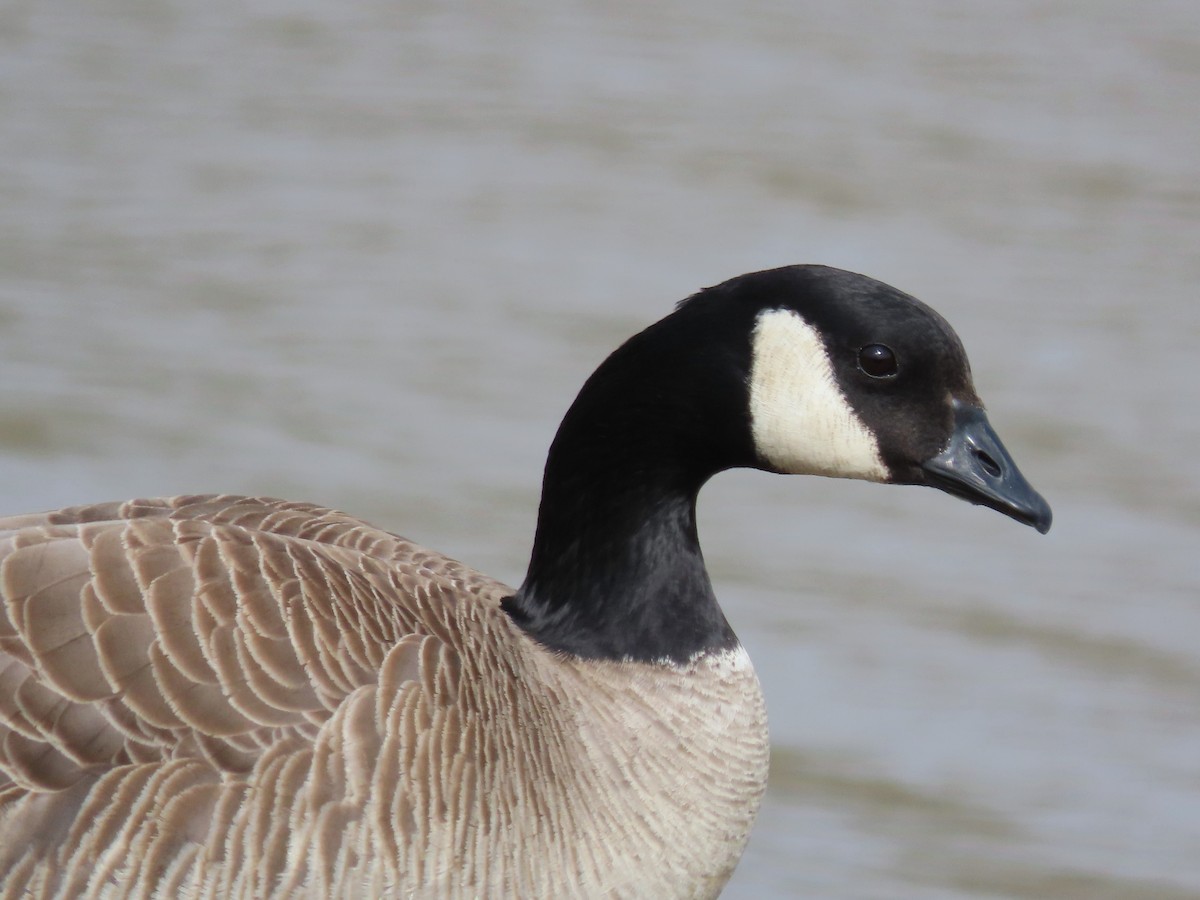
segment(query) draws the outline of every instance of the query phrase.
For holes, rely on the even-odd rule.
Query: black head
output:
[[[965,351],[949,323],[922,302],[886,284],[861,275],[822,266],[793,266],[744,275],[698,294],[683,303],[676,315],[726,315],[733,327],[743,328],[747,309],[753,315],[747,348],[748,418],[759,467],[774,471],[828,475],[907,484],[927,484],[998,510],[1045,532],[1050,526],[1050,507],[1026,482],[990,426],[974,388]]]

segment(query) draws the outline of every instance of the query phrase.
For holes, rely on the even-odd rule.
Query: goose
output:
[[[1051,509],[1020,473],[983,412],[960,340],[940,315],[909,295],[864,275],[804,264],[748,274],[698,292],[616,350],[591,376],[566,414],[549,450],[529,569],[517,591],[408,540],[331,509],[273,499],[210,495],[105,503],[0,519],[0,894],[4,897],[272,898],[393,897],[713,897],[720,893],[743,851],[767,781],[768,739],[763,697],[748,657],[717,603],[697,540],[697,491],[715,473],[735,467],[932,486],[1047,532]]]

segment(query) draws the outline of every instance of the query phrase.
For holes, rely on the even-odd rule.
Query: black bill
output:
[[[921,464],[929,485],[974,503],[994,509],[1035,528],[1044,535],[1050,529],[1052,518],[1051,508],[1042,496],[1026,481],[990,424],[982,407],[955,402],[955,424],[949,443],[941,453]]]

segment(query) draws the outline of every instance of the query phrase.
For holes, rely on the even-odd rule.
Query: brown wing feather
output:
[[[66,509],[42,515],[0,519],[0,834],[17,811],[26,817],[33,796],[55,796],[52,817],[75,823],[69,845],[97,850],[138,836],[133,831],[152,816],[177,828],[184,843],[233,817],[233,800],[216,786],[225,775],[258,770],[257,789],[274,793],[261,823],[240,822],[238,828],[275,830],[257,837],[283,851],[295,788],[313,765],[328,782],[308,799],[318,835],[327,831],[329,847],[351,813],[345,803],[368,792],[381,741],[377,726],[396,710],[381,707],[408,681],[421,682],[426,702],[451,701],[459,667],[441,640],[421,635],[447,634],[445,600],[428,582],[442,582],[493,606],[505,589],[454,562],[340,513],[307,504],[223,496],[143,500]],[[180,867],[181,844],[158,841],[138,866],[160,878],[165,867]],[[106,781],[109,809],[126,809],[124,823],[95,807],[98,781]],[[0,871],[19,874],[33,851],[20,860],[0,848]],[[316,726],[328,722],[335,738],[312,750]],[[323,879],[334,884],[337,853],[331,849]],[[89,872],[80,890],[104,882],[104,873]],[[62,828],[47,830],[49,846],[66,833]],[[383,679],[388,691],[360,693]]]

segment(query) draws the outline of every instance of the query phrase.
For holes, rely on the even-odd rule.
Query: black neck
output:
[[[628,341],[591,377],[569,411],[550,450],[530,567],[522,587],[504,606],[518,625],[548,647],[587,658],[685,661],[700,653],[736,646],[737,640],[717,603],[702,557],[696,529],[696,497],[701,486],[715,472],[737,465],[754,465],[745,401],[746,358],[697,359],[695,344],[704,322],[664,328],[671,318]]]
[[[714,596],[697,537],[695,511],[695,491],[664,485],[631,484],[614,477],[606,483],[573,484],[568,481],[545,491],[530,568],[522,588],[507,606],[515,621],[538,640],[551,648],[590,658],[686,661],[699,652],[732,646],[737,642]]]

